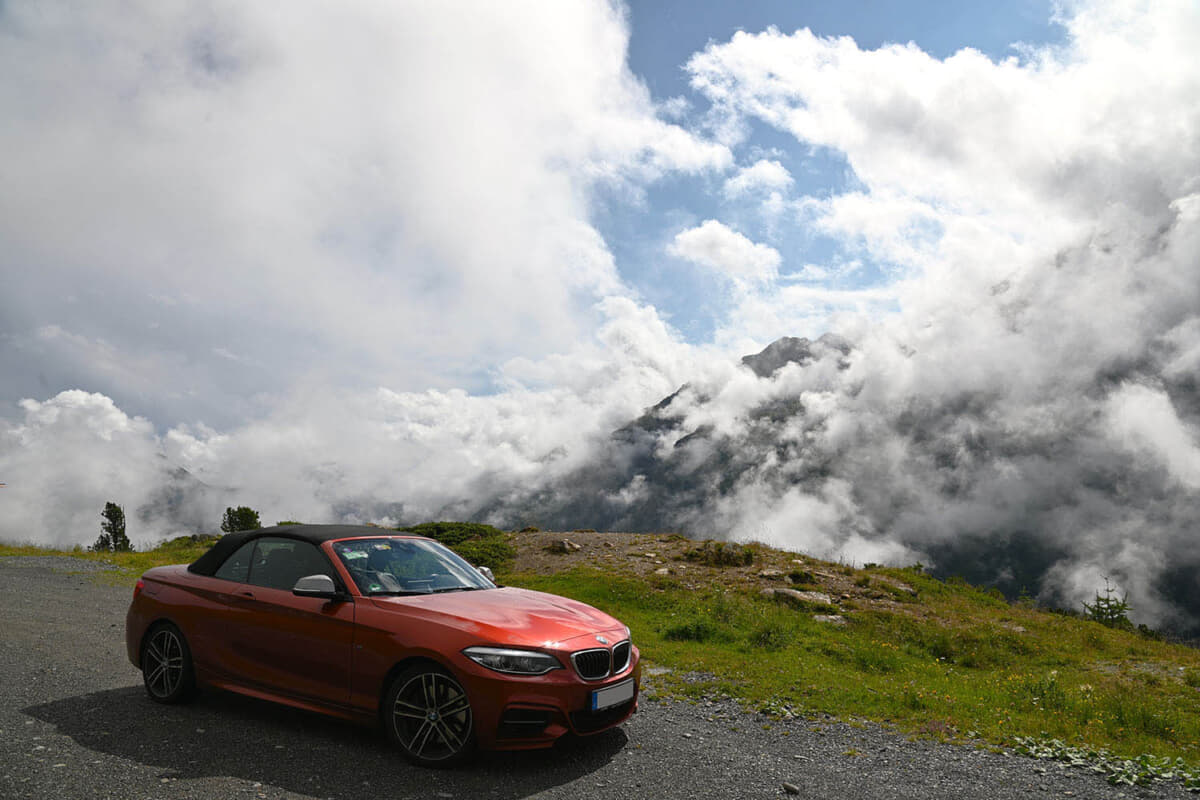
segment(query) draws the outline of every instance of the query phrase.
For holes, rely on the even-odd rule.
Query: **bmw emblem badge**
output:
[[[597,641],[601,644],[607,645],[610,642],[607,638],[601,635],[596,635],[595,637]]]

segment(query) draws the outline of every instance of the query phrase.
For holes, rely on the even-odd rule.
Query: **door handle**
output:
[[[254,596],[253,592],[249,591],[241,591],[236,594],[239,599],[244,599],[253,600]]]

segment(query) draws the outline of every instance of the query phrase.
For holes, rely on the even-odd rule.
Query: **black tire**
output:
[[[186,639],[176,626],[170,623],[158,623],[143,638],[141,664],[144,684],[148,695],[155,702],[166,704],[178,704],[190,701],[197,694],[193,662]]]
[[[466,691],[453,675],[433,663],[422,663],[409,668],[393,680],[386,694],[381,716],[388,735],[408,760],[419,766],[443,768],[459,764],[473,754],[475,746],[472,709]]]

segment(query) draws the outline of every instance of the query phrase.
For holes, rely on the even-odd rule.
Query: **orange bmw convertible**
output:
[[[226,535],[193,564],[152,568],[138,580],[125,624],[128,659],[141,670],[148,697],[159,703],[185,703],[204,685],[345,718],[380,723],[408,760],[423,766],[447,766],[463,760],[476,748],[525,749],[551,746],[563,734],[592,734],[620,724],[637,709],[640,676],[639,655],[624,624],[591,606],[555,595],[496,585],[489,576],[434,540],[370,527],[327,525],[288,525]]]

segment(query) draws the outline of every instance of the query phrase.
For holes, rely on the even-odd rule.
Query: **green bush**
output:
[[[493,570],[503,569],[516,557],[516,550],[508,541],[503,531],[489,525],[478,523],[441,521],[424,523],[412,526],[399,528],[397,530],[431,538],[445,545],[475,566],[485,566]]]
[[[475,566],[484,566],[496,571],[504,568],[515,558],[516,552],[512,545],[501,538],[494,537],[485,539],[465,541],[452,548],[456,553]]]
[[[732,543],[722,542],[704,541],[699,548],[690,549],[684,553],[684,558],[689,561],[715,567],[738,566],[748,566],[754,563],[755,557],[755,551],[750,547]]]
[[[448,546],[452,547],[465,541],[495,537],[503,537],[503,532],[492,526],[479,523],[438,521],[422,523],[417,525],[397,528],[398,530],[434,539]]]

